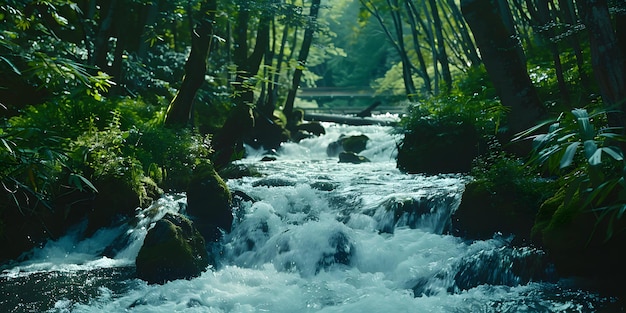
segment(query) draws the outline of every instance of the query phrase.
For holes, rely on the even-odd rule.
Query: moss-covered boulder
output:
[[[215,242],[221,238],[221,231],[230,232],[233,220],[232,207],[232,196],[226,184],[211,165],[207,163],[197,166],[196,168],[187,191],[187,213],[191,218],[200,232],[208,242]]]
[[[581,276],[601,280],[604,286],[609,287],[621,286],[623,281],[626,277],[626,270],[623,265],[623,253],[626,241],[626,222],[622,219],[611,219],[609,214],[605,219],[599,219],[601,211],[595,212],[585,207],[578,191],[571,193],[567,187],[562,187],[554,196],[543,203],[537,216],[535,225],[532,232],[536,244],[543,246],[555,264],[557,270],[561,275],[572,276]],[[607,236],[609,230],[613,230],[611,236]]]
[[[366,149],[367,143],[370,139],[365,135],[361,135],[347,136],[341,135],[337,141],[330,143],[327,149],[327,156],[332,157],[338,156],[342,152],[352,152],[356,154],[361,152]]]
[[[210,264],[210,259],[206,249],[204,239],[201,235],[193,226],[190,220],[180,215],[174,215],[168,213],[150,229],[136,259],[136,270],[138,278],[142,279],[150,283],[160,283],[180,279],[187,279],[199,276]]]
[[[262,115],[264,114],[255,110],[255,123],[249,135],[244,139],[247,144],[257,149],[260,148],[264,148],[267,150],[278,149],[282,143],[287,141],[291,138],[291,134],[286,125],[287,122],[285,117],[282,112],[277,110],[270,116]]]
[[[400,170],[410,173],[438,174],[443,173],[465,173],[470,171],[473,159],[479,155],[480,137],[471,123],[462,121],[432,121],[425,118],[416,128],[407,132],[398,148],[397,165]]]
[[[261,177],[262,175],[255,166],[247,164],[239,164],[231,163],[219,171],[219,176],[226,180],[231,179],[237,179],[245,177]]]
[[[137,208],[141,207],[146,208],[163,194],[163,190],[159,188],[153,180],[147,177],[140,178],[138,182],[133,184],[122,177],[109,176],[93,182],[98,191],[95,196],[91,209],[88,215],[88,224],[85,235],[90,236],[102,227],[107,227],[117,221],[133,217]]]
[[[468,182],[462,197],[461,203],[456,211],[452,214],[451,228],[454,235],[472,240],[492,238],[497,232],[507,236],[513,235],[514,243],[518,244],[529,243],[530,235],[541,200],[537,195],[527,191],[514,184],[493,188],[484,181],[479,181]]]

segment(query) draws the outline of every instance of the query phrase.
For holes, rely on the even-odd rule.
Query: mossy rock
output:
[[[459,206],[452,216],[452,232],[456,235],[468,239],[490,239],[497,233],[501,233],[506,236],[514,234],[514,243],[521,244],[530,240],[530,233],[539,207],[531,202],[523,200],[528,198],[524,191],[512,185],[505,189],[501,188],[493,190],[483,181],[474,181],[467,184]]]
[[[611,221],[606,219],[598,221],[598,213],[584,208],[582,200],[578,191],[572,193],[568,200],[568,187],[562,187],[554,196],[543,203],[538,214],[533,230],[533,239],[548,252],[560,274],[566,276],[580,276],[603,280],[607,286],[622,280],[626,278],[626,270],[623,266],[621,257],[626,239],[626,232],[616,232],[608,239],[606,235],[608,228],[621,229],[626,229],[626,221],[622,220]]]
[[[344,151],[349,152],[359,153],[366,149],[367,143],[369,141],[369,137],[365,135],[356,135],[354,136],[350,136],[346,137],[341,140],[343,148]]]
[[[141,206],[142,199],[140,198],[140,194],[134,186],[122,177],[108,176],[93,182],[94,185],[98,191],[93,202],[92,208],[88,215],[88,223],[86,231],[86,236],[91,236],[99,229],[110,226],[112,223],[121,219],[133,217],[137,208]],[[145,196],[147,197],[147,191]]]
[[[445,173],[465,173],[471,170],[472,162],[479,154],[479,149],[481,140],[473,125],[468,122],[428,123],[424,122],[415,129],[406,133],[398,149],[397,160],[397,165],[400,170],[410,173],[438,174]]]
[[[219,171],[218,175],[224,179],[237,179],[245,177],[261,177],[262,175],[257,168],[252,165],[244,164],[239,164],[231,163]]]
[[[190,220],[180,215],[175,215],[168,213],[150,229],[136,259],[136,270],[138,278],[142,279],[150,283],[160,283],[180,279],[188,279],[199,276],[210,264],[210,259],[205,246],[205,240],[192,224]]]
[[[338,140],[331,143],[329,145],[327,148],[327,156],[332,157],[338,156],[342,152],[352,152],[356,154],[361,152],[366,149],[367,143],[370,139],[365,135],[361,135],[347,136],[341,135]]]
[[[187,193],[187,213],[192,219],[197,227],[208,242],[218,241],[221,236],[221,230],[230,232],[233,220],[232,209],[232,196],[226,184],[210,164],[200,164],[194,171]]]

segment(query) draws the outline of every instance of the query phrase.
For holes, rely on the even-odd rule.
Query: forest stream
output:
[[[575,280],[557,276],[541,250],[529,247],[511,247],[507,237],[496,234],[488,241],[469,241],[449,234],[452,214],[459,204],[468,178],[461,175],[429,176],[404,174],[396,168],[396,146],[401,137],[389,126],[350,126],[325,123],[326,135],[283,145],[272,162],[260,162],[265,152],[248,149],[248,156],[238,163],[255,166],[264,176],[227,180],[230,191],[250,197],[240,198],[234,211],[235,219],[232,232],[224,236],[217,265],[196,278],[151,285],[135,277],[134,262],[146,234],[152,223],[166,213],[185,209],[185,194],[169,194],[144,210],[138,210],[135,221],[99,231],[91,238],[80,240],[72,233],[31,252],[28,260],[5,267],[0,276],[0,312],[350,312],[615,312],[620,310],[617,299],[603,296],[581,287]],[[339,163],[337,158],[327,156],[327,146],[341,135],[365,135],[370,138],[366,150],[360,153],[372,162],[358,164]]]

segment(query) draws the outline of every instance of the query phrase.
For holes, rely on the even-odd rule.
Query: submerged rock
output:
[[[190,220],[180,215],[175,215],[168,213],[150,229],[136,259],[136,269],[138,278],[142,279],[150,283],[162,283],[173,280],[182,279],[187,279],[199,276],[211,262],[205,246],[205,241],[201,234],[192,224]]]
[[[334,183],[323,181],[318,181],[310,184],[311,188],[322,191],[331,191],[335,189],[336,187]]]
[[[368,158],[359,155],[353,152],[341,152],[339,155],[339,162],[342,163],[349,163],[358,164],[362,163],[371,162]]]
[[[267,177],[269,178],[264,178],[256,181],[252,183],[252,186],[255,187],[263,186],[268,187],[279,187],[294,186],[298,183],[295,181],[289,179],[278,177]]]
[[[329,246],[334,250],[332,253],[324,253],[320,259],[317,264],[317,271],[328,268],[334,264],[339,264],[350,265],[355,251],[355,247],[353,243],[350,239],[348,235],[343,232],[336,232],[329,237],[328,242]]]
[[[475,254],[470,255],[461,259],[458,269],[454,277],[455,289],[460,290],[467,290],[477,286],[486,284],[495,285],[516,286],[526,284],[532,281],[536,282],[545,281],[556,281],[556,276],[553,267],[549,265],[548,259],[543,251],[527,247],[521,248],[503,247],[491,250],[482,250]]]

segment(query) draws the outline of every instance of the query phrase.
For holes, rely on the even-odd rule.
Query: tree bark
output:
[[[479,49],[488,74],[496,90],[503,105],[510,109],[507,116],[508,132],[508,137],[534,126],[537,122],[546,112],[528,75],[525,64],[520,58],[517,52],[518,41],[513,39],[506,30],[500,17],[496,12],[489,0],[461,0],[461,8],[464,16],[474,35],[475,41]]]
[[[203,3],[202,12],[207,14],[197,24],[192,34],[192,46],[191,51],[185,64],[185,75],[182,83],[176,95],[170,104],[167,111],[165,121],[165,126],[172,126],[176,125],[180,126],[185,125],[189,122],[195,97],[198,90],[204,81],[207,64],[207,60],[210,50],[213,32],[213,24],[217,7],[217,0],[209,0]],[[193,14],[190,10],[187,14]]]

